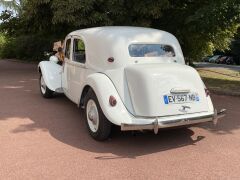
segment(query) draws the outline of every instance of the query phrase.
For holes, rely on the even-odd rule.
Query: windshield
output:
[[[128,50],[129,48],[129,53],[131,57],[174,57],[175,55],[174,49],[170,46],[169,45],[157,44],[130,44]]]

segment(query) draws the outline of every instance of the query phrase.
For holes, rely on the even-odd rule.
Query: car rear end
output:
[[[224,109],[218,114],[214,108],[209,93],[204,84],[197,71],[193,68],[177,62],[176,59],[176,55],[172,47],[165,45],[161,45],[159,52],[157,47],[147,44],[144,48],[142,43],[140,48],[133,49],[129,49],[132,60],[136,62],[145,62],[127,66],[124,70],[127,85],[130,98],[131,96],[132,111],[133,119],[131,124],[122,124],[121,126],[122,130],[153,129],[156,133],[159,128],[163,128],[174,127],[212,121],[216,122],[216,120],[224,113]],[[153,61],[159,61],[159,63],[153,63]]]
[[[175,127],[194,124],[204,122],[212,121],[216,122],[219,117],[222,117],[223,111],[219,114],[214,109],[209,93],[199,75],[197,71],[193,68],[185,65],[184,58],[179,44],[176,38],[168,33],[157,32],[151,36],[148,34],[130,36],[128,40],[122,42],[128,47],[124,53],[115,55],[116,62],[124,62],[121,67],[109,70],[104,72],[114,85],[119,96],[114,97],[119,103],[110,110],[116,109],[116,114],[113,119],[109,114],[108,118],[117,125],[121,125],[121,130],[137,130],[152,129],[156,132],[161,128]],[[122,104],[122,108],[117,108]],[[134,40],[130,39],[135,36]]]

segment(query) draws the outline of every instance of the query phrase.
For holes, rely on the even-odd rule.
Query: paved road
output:
[[[194,63],[197,67],[202,68],[214,68],[214,69],[218,68],[222,68],[236,71],[240,71],[240,65],[234,65],[218,64],[214,63],[200,62],[196,62]]]
[[[218,109],[224,107],[228,109],[228,116],[224,119],[215,127],[211,124],[204,124],[193,127],[174,130],[162,131],[156,136],[152,132],[144,133],[137,133],[135,136],[130,133],[123,133],[116,129],[113,134],[111,139],[105,142],[96,142],[89,136],[83,122],[82,115],[77,107],[63,96],[60,96],[49,100],[43,99],[40,95],[38,87],[38,76],[35,65],[4,61],[0,61],[0,179],[95,179],[213,179],[240,179],[240,171],[240,98],[223,96],[213,96],[214,103]]]

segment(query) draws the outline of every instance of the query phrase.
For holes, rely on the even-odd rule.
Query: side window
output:
[[[66,42],[65,55],[66,58],[70,59],[70,55],[71,43],[71,39],[68,39]]]
[[[80,39],[74,39],[73,44],[73,61],[79,62],[81,63],[85,63],[86,59],[85,52],[85,47],[84,42]]]

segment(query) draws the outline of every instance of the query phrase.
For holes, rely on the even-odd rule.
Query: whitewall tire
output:
[[[89,90],[85,98],[85,119],[87,127],[91,136],[96,140],[101,141],[106,140],[109,136],[111,132],[111,127],[112,125],[105,116],[100,106],[97,98],[93,90]]]
[[[43,97],[46,98],[51,98],[53,95],[53,91],[52,91],[48,88],[42,75],[41,73],[39,80],[40,90],[40,91]]]

